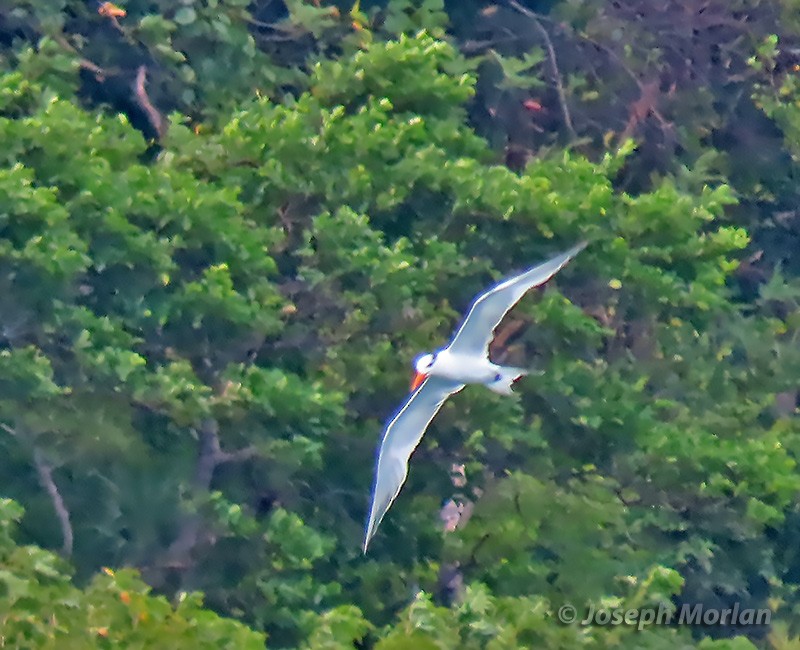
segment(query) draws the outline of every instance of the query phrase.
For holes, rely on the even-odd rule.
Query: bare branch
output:
[[[619,138],[621,142],[632,136],[635,129],[647,116],[651,114],[655,116],[664,131],[671,128],[671,124],[662,116],[657,107],[658,101],[661,96],[658,80],[640,84],[641,94],[639,98],[631,104],[629,119],[624,130],[621,134]]]
[[[197,430],[199,441],[199,450],[193,484],[194,495],[207,495],[211,488],[214,470],[222,463],[243,461],[253,457],[259,452],[252,445],[233,452],[226,452],[221,449],[219,437],[218,424],[214,419],[209,418],[203,421]],[[193,514],[186,518],[177,537],[169,547],[165,564],[174,568],[187,568],[191,566],[190,555],[200,538],[202,523],[202,517],[197,514]]]
[[[466,40],[461,46],[462,52],[467,55],[480,54],[489,49],[495,47],[500,44],[518,41],[520,37],[507,28],[503,28],[504,36],[499,36],[495,38],[480,41],[474,40]]]
[[[165,136],[167,123],[159,112],[151,102],[145,88],[146,76],[147,71],[146,66],[142,65],[138,67],[136,79],[133,87],[134,91],[134,96],[137,102],[147,116],[148,120],[156,133],[159,139]]]
[[[647,96],[650,91],[647,84],[642,81],[627,64],[620,54],[612,48],[582,32],[572,32],[581,39],[606,53],[633,81],[638,87],[643,98],[649,99]],[[514,0],[510,0],[510,5],[516,10],[530,18],[536,23],[539,30],[548,45],[548,51],[552,53],[552,45],[541,23],[543,21],[554,23],[552,19],[538,14],[520,5]],[[663,130],[667,130],[672,127],[671,123],[665,119],[655,104],[651,103],[649,111],[659,122]],[[566,102],[563,98],[563,87],[561,87],[553,53],[551,64],[556,72],[556,83],[562,107],[562,113],[567,107]],[[621,142],[632,135],[633,127],[635,127],[635,117],[632,116],[620,138]],[[565,117],[565,124],[568,114],[566,112]]]
[[[642,82],[640,79],[627,64],[621,56],[612,48],[582,32],[573,32],[580,38],[606,53],[611,58],[617,63],[620,67],[634,82],[641,90],[642,86]]]
[[[226,452],[220,450],[217,456],[217,465],[230,462],[243,462],[258,455],[258,449],[254,446],[249,446],[233,452]]]
[[[515,320],[507,322],[508,324],[500,328],[495,337],[489,346],[489,357],[496,359],[499,364],[504,362],[508,352],[507,345],[509,339],[525,328],[526,322],[522,320]]]
[[[514,0],[510,0],[510,4],[515,10],[531,19],[544,40],[558,97],[564,123],[572,139],[577,139],[577,134],[574,129],[569,109],[567,103],[561,75],[558,66],[555,51],[551,40],[547,31],[544,27],[539,19],[539,15],[532,11],[524,7]]]
[[[61,35],[53,35],[52,37],[56,43],[69,52],[78,56],[78,62],[80,67],[94,73],[98,80],[104,79],[107,75],[107,71],[102,68],[91,61],[81,56],[79,51],[74,47]]]
[[[69,558],[73,552],[74,536],[69,512],[53,478],[53,468],[44,458],[41,452],[37,447],[33,446],[33,459],[39,482],[48,494],[59,521],[62,534],[62,555]],[[0,423],[0,428],[16,438],[22,439],[16,429],[4,423]]]
[[[53,470],[51,465],[46,461],[38,448],[33,447],[33,459],[40,483],[47,492],[50,498],[59,521],[63,538],[62,553],[65,557],[71,556],[73,548],[73,531],[70,520],[70,514],[66,507],[52,475]]]
[[[9,426],[3,423],[0,423],[0,428],[1,428],[11,435],[17,437],[18,434],[17,434],[16,430]]]

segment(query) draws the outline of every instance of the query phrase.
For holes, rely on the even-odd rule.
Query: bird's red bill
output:
[[[427,374],[416,372],[412,380],[410,389],[413,393],[423,382],[428,376]]]

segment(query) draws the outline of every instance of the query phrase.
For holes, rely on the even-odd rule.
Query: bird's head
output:
[[[429,375],[435,361],[435,354],[426,353],[420,356],[414,361],[415,374],[412,380],[411,387],[412,392],[418,388]]]

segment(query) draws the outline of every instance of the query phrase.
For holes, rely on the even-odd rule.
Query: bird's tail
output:
[[[513,391],[512,387],[514,382],[525,375],[529,374],[527,370],[521,368],[511,367],[499,367],[494,381],[487,384],[488,388],[495,392],[505,395],[512,395]]]

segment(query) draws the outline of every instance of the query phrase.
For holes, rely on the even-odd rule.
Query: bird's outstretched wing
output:
[[[410,396],[394,418],[388,424],[380,447],[373,491],[371,509],[364,542],[364,553],[379,524],[399,492],[407,476],[409,458],[421,440],[428,425],[449,397],[463,388],[463,384],[439,377],[430,376]]]
[[[487,354],[488,346],[494,336],[493,332],[504,316],[520,299],[528,290],[546,282],[586,246],[588,242],[581,242],[567,251],[514,277],[504,280],[476,298],[464,320],[449,346],[449,351],[456,354],[473,356]]]

